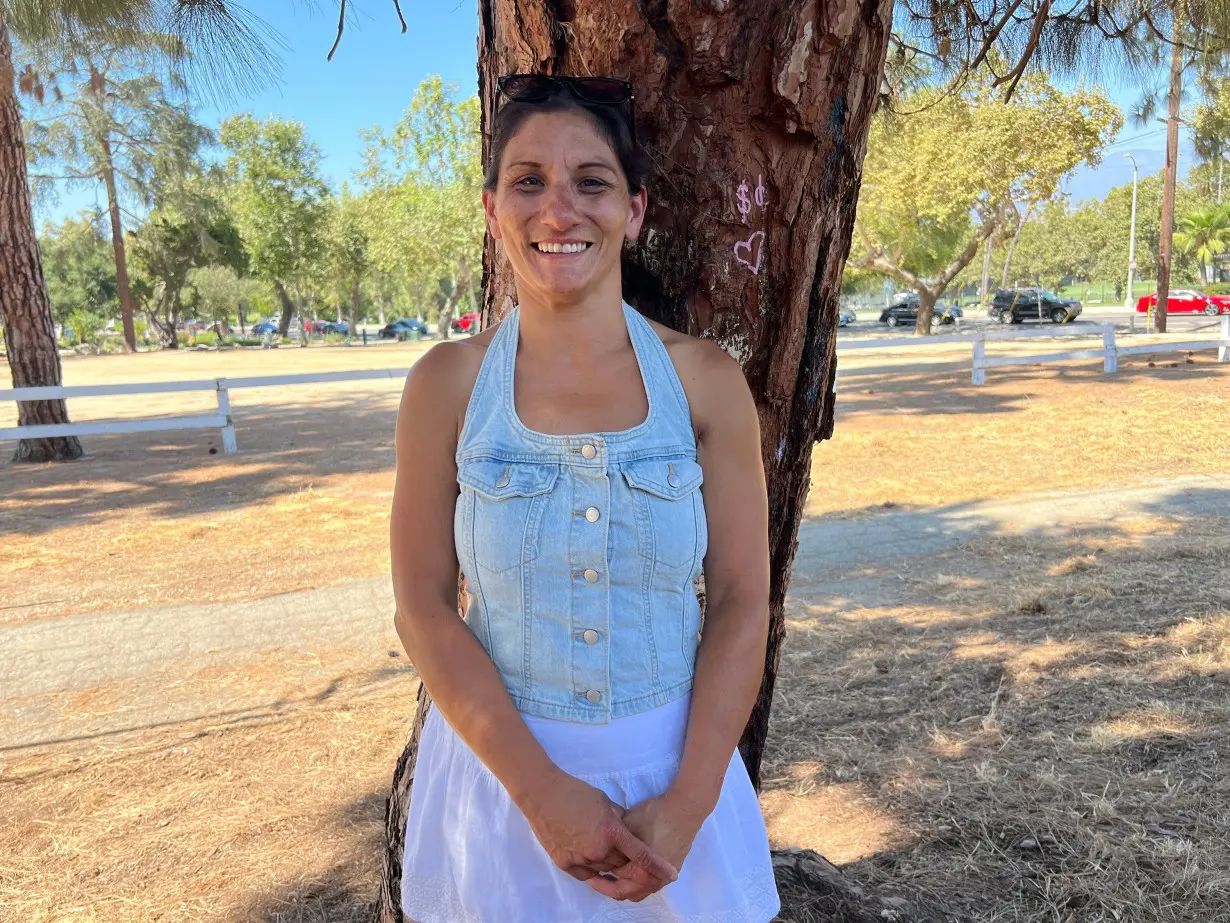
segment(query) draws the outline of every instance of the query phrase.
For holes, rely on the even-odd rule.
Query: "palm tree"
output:
[[[1230,207],[1218,206],[1195,211],[1178,220],[1180,228],[1174,235],[1174,245],[1179,252],[1194,256],[1197,261],[1201,285],[1209,281],[1206,271],[1218,256],[1230,248]]]

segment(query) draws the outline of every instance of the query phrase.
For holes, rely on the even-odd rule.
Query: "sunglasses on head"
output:
[[[586,102],[605,105],[617,105],[627,102],[629,107],[628,122],[635,143],[635,123],[632,86],[629,82],[609,77],[580,77],[554,76],[539,74],[513,74],[499,77],[496,83],[500,92],[509,101],[528,103],[541,102],[564,91],[570,92],[579,99]]]

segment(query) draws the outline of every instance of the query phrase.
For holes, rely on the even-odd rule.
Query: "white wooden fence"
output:
[[[838,347],[837,355],[857,350],[880,350],[923,347],[947,343],[967,343],[973,345],[972,384],[985,385],[987,369],[1083,359],[1102,359],[1104,372],[1117,372],[1119,356],[1216,348],[1219,362],[1230,362],[1230,316],[1222,317],[1219,335],[1213,339],[1174,341],[1128,346],[1118,345],[1114,325],[1059,325],[1054,327],[984,331],[973,335],[946,335],[923,337],[898,337],[845,343]],[[1102,339],[1102,347],[1028,355],[988,356],[987,342],[1064,337],[1097,337]],[[839,369],[838,377],[844,377]]]
[[[0,429],[0,441],[75,435],[79,436],[205,428],[220,428],[224,454],[237,452],[229,392],[234,389],[381,379],[404,379],[409,368],[288,375],[106,385],[33,387],[0,390],[0,400],[24,401],[197,391],[212,391],[216,393],[217,413],[175,417],[24,426]],[[847,342],[837,349],[838,355],[854,351],[925,347],[948,343],[972,344],[973,354],[972,382],[976,385],[986,384],[986,369],[1101,357],[1106,372],[1117,372],[1118,356],[1218,348],[1218,362],[1230,362],[1230,316],[1223,317],[1218,338],[1178,342],[1174,341],[1136,346],[1118,346],[1113,325],[1058,326],[1053,328],[993,330],[970,335],[946,335],[926,337],[903,337]],[[1087,337],[1101,335],[1103,342],[1102,348],[1026,355],[987,356],[987,342],[1060,337]]]
[[[23,426],[0,429],[0,441],[76,435],[80,436],[206,428],[220,428],[224,454],[237,452],[229,392],[235,389],[378,379],[405,379],[409,368],[256,377],[224,378],[190,381],[78,386],[48,386],[0,390],[0,400],[22,401],[180,392],[211,391],[216,393],[217,413],[163,418]]]

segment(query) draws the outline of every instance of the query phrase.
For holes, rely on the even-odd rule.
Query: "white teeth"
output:
[[[574,253],[584,251],[589,245],[583,242],[577,243],[565,243],[541,242],[535,245],[541,252],[556,253]]]

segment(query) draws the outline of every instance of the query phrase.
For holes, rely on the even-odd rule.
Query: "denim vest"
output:
[[[460,491],[454,519],[456,553],[467,582],[466,622],[494,661],[518,710],[529,715],[583,723],[603,723],[669,703],[691,689],[700,624],[695,586],[707,547],[707,528],[689,404],[667,351],[644,317],[625,303],[623,313],[648,397],[649,411],[643,423],[623,431],[559,436],[535,432],[524,425],[514,409],[514,372],[519,339],[519,308],[508,313],[488,346],[469,404],[456,455]]]

